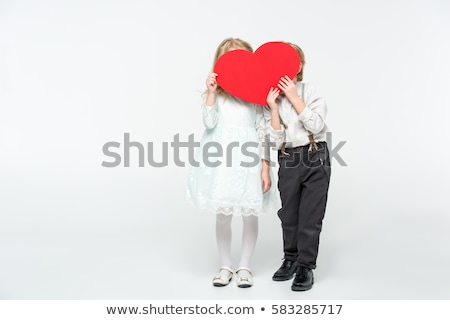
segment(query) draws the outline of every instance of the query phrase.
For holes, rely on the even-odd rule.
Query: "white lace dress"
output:
[[[262,107],[241,100],[229,95],[225,98],[218,97],[214,106],[202,106],[204,124],[206,128],[202,137],[200,146],[197,150],[195,156],[196,165],[191,166],[187,182],[186,199],[197,206],[213,213],[220,213],[228,215],[259,215],[264,212],[276,212],[280,206],[278,193],[271,169],[272,186],[270,190],[263,195],[262,191],[261,176],[261,158],[268,158],[263,155],[261,144],[266,133],[265,122]]]

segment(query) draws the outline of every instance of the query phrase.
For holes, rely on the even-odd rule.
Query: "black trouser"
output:
[[[318,253],[319,239],[326,206],[331,169],[328,149],[325,142],[317,142],[318,150],[313,147],[310,153],[308,151],[309,145],[301,147],[284,149],[290,156],[284,155],[279,151],[278,159],[279,163],[279,173],[278,188],[280,192],[282,207],[278,212],[282,227],[283,233],[284,259],[294,261],[298,261],[299,265],[313,269],[316,267],[316,261]]]

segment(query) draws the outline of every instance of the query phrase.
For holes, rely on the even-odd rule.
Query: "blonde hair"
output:
[[[211,72],[213,72],[215,64],[220,57],[234,47],[237,48],[244,49],[250,52],[253,52],[253,49],[249,43],[239,38],[234,38],[230,37],[225,39],[221,42],[217,48],[215,53],[211,70]],[[216,94],[226,97],[226,94],[224,90],[219,86],[217,86]],[[207,94],[207,89],[203,94]]]
[[[300,72],[297,73],[296,78],[299,82],[303,80],[303,72],[305,64],[305,56],[303,50],[297,45],[293,43],[287,42],[290,45],[296,50],[299,55],[301,64],[302,64],[302,68],[301,68]]]

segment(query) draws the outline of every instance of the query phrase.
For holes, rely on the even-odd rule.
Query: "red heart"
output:
[[[282,42],[269,42],[262,45],[253,53],[246,50],[236,50],[230,51],[222,55],[215,64],[214,72],[218,74],[216,79],[219,86],[229,93],[243,100],[261,105],[266,105],[266,98],[271,87],[277,87],[281,77],[287,75],[292,79],[295,77],[298,72],[300,64],[300,59],[296,50],[289,44]]]

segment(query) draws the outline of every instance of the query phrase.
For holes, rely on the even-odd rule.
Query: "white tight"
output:
[[[218,248],[221,265],[230,267],[232,266],[231,255],[232,230],[231,229],[232,215],[216,214],[216,237]],[[256,244],[258,233],[258,217],[253,215],[248,216],[242,216],[243,220],[242,243],[242,250],[238,267],[249,267],[251,258]],[[243,271],[238,273],[245,278],[247,271]],[[222,269],[221,275],[227,276],[228,272],[223,270]]]

